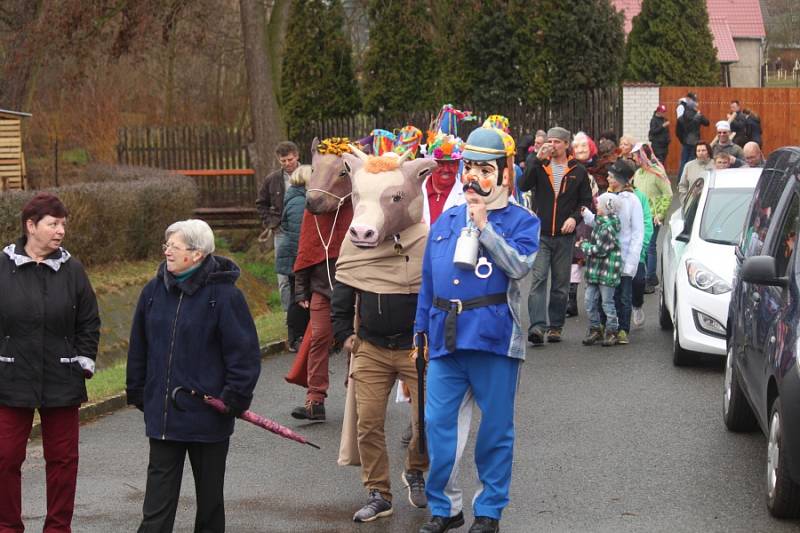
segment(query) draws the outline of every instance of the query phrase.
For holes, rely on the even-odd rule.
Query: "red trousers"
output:
[[[46,466],[47,512],[43,533],[71,533],[71,528],[78,470],[79,430],[79,414],[77,406],[50,408],[40,408],[43,447]],[[21,515],[21,468],[26,456],[26,448],[32,425],[34,409],[0,406],[0,485],[5,495],[0,500],[0,533],[19,533],[24,531]]]
[[[330,300],[323,295],[313,292],[310,303],[310,318],[312,330],[312,338],[310,350],[308,357],[308,382],[307,399],[314,402],[323,403],[329,386],[329,373],[328,369],[329,351],[333,342],[333,335],[330,310]]]

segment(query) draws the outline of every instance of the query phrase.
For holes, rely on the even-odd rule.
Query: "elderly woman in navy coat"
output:
[[[249,407],[260,370],[260,351],[254,323],[243,294],[235,285],[241,271],[230,259],[214,255],[214,237],[211,228],[200,219],[175,222],[165,231],[164,260],[153,279],[142,290],[134,317],[130,340],[127,371],[127,401],[144,412],[145,427],[150,446],[147,481],[140,533],[172,532],[185,457],[188,453],[195,481],[197,505],[195,532],[223,532],[225,527],[223,486],[229,439],[234,427],[234,418]],[[229,414],[221,414],[200,402],[183,397],[180,412],[171,404],[170,393],[178,385],[223,399]]]

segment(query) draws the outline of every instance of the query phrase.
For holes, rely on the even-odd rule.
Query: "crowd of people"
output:
[[[665,170],[672,121],[664,104],[654,110],[648,142],[607,131],[594,138],[556,125],[514,142],[507,118],[493,114],[464,141],[457,135],[457,124],[471,115],[445,105],[426,136],[410,125],[395,133],[377,130],[365,139],[327,138],[312,144],[313,165],[301,165],[298,146],[285,140],[274,151],[281,168],[264,179],[256,204],[266,230],[261,239],[274,245],[278,286],[287,324],[287,349],[298,353],[292,381],[306,387],[306,401],[290,413],[296,419],[325,422],[329,356],[338,346],[350,355],[347,401],[339,464],[359,465],[368,500],[353,516],[354,522],[371,522],[394,512],[384,428],[387,400],[397,381],[397,401],[410,403],[403,482],[409,502],[432,513],[419,533],[443,532],[464,525],[463,500],[455,482],[475,404],[483,414],[476,441],[475,462],[482,490],[474,497],[472,533],[495,533],[509,498],[514,440],[514,405],[520,365],[529,349],[564,341],[567,318],[585,312],[590,323],[581,344],[606,347],[631,343],[631,330],[645,323],[644,298],[658,286],[656,240],[672,204],[674,188],[682,201],[692,184],[712,168],[764,166],[759,118],[734,100],[730,114],[716,123],[716,137],[709,143],[700,138],[700,126],[711,124],[698,108],[697,96],[690,92],[678,105],[675,129],[682,146],[680,172],[674,181]],[[165,230],[164,258],[154,278],[143,288],[134,314],[127,365],[127,402],[142,411],[150,451],[140,532],[165,532],[173,529],[185,456],[190,458],[197,496],[196,531],[223,532],[225,463],[235,419],[249,407],[260,371],[259,345],[251,313],[236,283],[240,269],[230,260],[215,254],[213,230],[202,220],[183,220]],[[100,324],[96,298],[82,265],[62,247],[69,211],[53,194],[39,193],[21,211],[22,238],[6,247],[0,266],[0,286],[6,301],[0,332],[0,476],[10,495],[0,505],[0,530],[21,531],[21,469],[35,409],[40,411],[47,473],[48,507],[44,530],[69,531],[74,507],[78,454],[78,406],[87,399],[84,381],[94,374]],[[176,398],[178,388],[205,397],[206,401]],[[525,332],[522,306],[526,305],[530,322]],[[579,285],[584,284],[583,306],[578,303]],[[208,407],[217,397],[219,410]]]

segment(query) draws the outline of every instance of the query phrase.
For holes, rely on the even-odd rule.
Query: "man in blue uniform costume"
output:
[[[498,130],[478,127],[469,137],[464,148],[462,182],[467,203],[445,211],[431,228],[423,262],[422,279],[415,321],[415,332],[427,334],[429,361],[425,410],[425,423],[430,464],[426,491],[433,518],[420,529],[420,533],[440,533],[463,525],[462,496],[455,482],[469,431],[472,407],[476,402],[482,413],[475,449],[475,460],[481,488],[473,499],[474,522],[469,533],[497,532],[502,511],[509,501],[514,439],[514,404],[520,364],[526,356],[526,336],[521,324],[522,299],[519,286],[532,267],[539,244],[539,219],[524,208],[509,201],[509,186],[513,178],[512,169],[507,168],[503,140]],[[463,246],[456,243],[467,233],[477,237],[477,258],[473,257],[474,268],[464,261]]]

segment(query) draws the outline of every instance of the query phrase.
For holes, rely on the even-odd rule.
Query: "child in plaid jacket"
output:
[[[584,254],[586,262],[585,277],[587,284],[585,295],[585,304],[590,323],[589,333],[583,341],[583,345],[592,345],[602,340],[602,346],[612,346],[617,342],[618,320],[614,299],[615,288],[619,284],[622,270],[622,259],[619,240],[620,222],[617,213],[619,209],[617,196],[611,193],[604,193],[598,197],[596,218],[587,208],[582,212],[587,225],[593,226],[590,238],[580,243],[580,247]],[[606,317],[605,335],[603,338],[600,310],[601,305]]]

